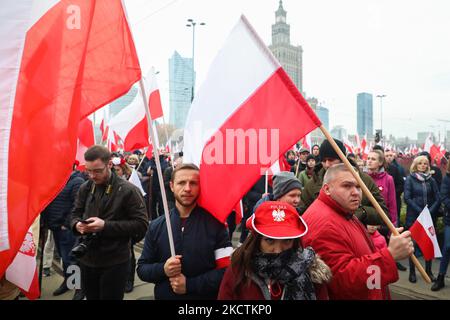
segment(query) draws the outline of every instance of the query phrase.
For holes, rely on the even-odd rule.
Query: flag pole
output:
[[[353,167],[348,160],[329,133],[322,124],[319,128],[330,143],[335,151],[346,166],[350,171],[360,186],[363,192],[367,197],[393,235],[398,236],[399,233],[386,214],[378,203],[362,180],[358,173]],[[423,278],[427,283],[431,283],[431,280],[413,253],[410,257],[420,273]]]
[[[163,203],[164,212],[166,220],[166,224],[168,232],[169,243],[172,256],[175,256],[175,252],[173,236],[170,218],[167,200],[164,184],[162,172],[161,165],[159,157],[159,148],[153,147],[153,153],[155,158],[155,162],[157,167],[157,171],[161,192]],[[145,88],[142,77],[139,81],[140,86],[141,90],[141,94],[144,103],[148,125],[149,132],[153,145],[155,141],[155,135],[153,130],[153,126],[149,110],[148,100],[146,99],[147,95],[146,96]]]
[[[300,158],[299,156],[297,166],[295,174],[296,178],[298,178],[298,174],[300,163]]]
[[[268,169],[265,173],[265,194],[269,193],[268,192]]]
[[[153,145],[153,153],[155,158],[155,162],[157,167],[158,178],[160,183],[161,192],[162,196],[164,212],[166,220],[167,231],[168,231],[169,244],[171,252],[171,256],[175,256],[175,252],[173,236],[170,218],[167,200],[163,179],[161,165],[159,159],[159,151],[157,146],[155,146],[155,136],[149,108],[149,101],[148,101],[142,76],[139,81],[141,92],[141,96],[144,103],[149,132]],[[128,24],[129,26],[129,22],[128,15],[124,1],[122,0],[122,6]],[[133,37],[132,31],[131,33],[131,37]],[[131,32],[131,26],[130,29]]]
[[[144,155],[140,161],[140,162],[137,168],[136,167],[136,171],[138,171],[142,163],[146,156],[145,157],[146,152],[147,154],[148,148],[147,146],[145,149]]]

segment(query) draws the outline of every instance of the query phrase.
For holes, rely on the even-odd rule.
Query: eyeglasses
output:
[[[106,165],[105,167],[97,169],[87,169],[85,170],[88,175],[98,175],[104,172],[104,171],[107,167]]]

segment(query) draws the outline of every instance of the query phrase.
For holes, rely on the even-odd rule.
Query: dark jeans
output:
[[[131,241],[131,256],[128,267],[128,272],[127,281],[134,283],[135,274],[136,266],[136,260],[135,256],[134,249],[135,242]]]
[[[155,191],[152,191],[151,212],[151,219],[153,220],[164,214],[161,191],[160,193],[159,189],[158,191],[153,190]]]
[[[129,266],[129,260],[127,262],[109,267],[98,268],[94,268],[83,265],[81,265],[81,271],[82,287],[85,292],[87,300],[123,300],[126,282]]]
[[[450,226],[446,225],[444,231],[444,240],[442,256],[440,263],[440,267],[439,272],[441,274],[446,274],[450,259]]]
[[[64,277],[67,278],[67,272],[66,274],[67,268],[71,265],[76,264],[76,262],[72,255],[70,254],[73,247],[75,243],[75,237],[72,231],[68,229],[62,230],[61,228],[52,230],[56,247],[59,254],[62,260],[63,265]]]

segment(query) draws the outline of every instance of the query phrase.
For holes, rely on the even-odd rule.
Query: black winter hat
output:
[[[320,161],[324,161],[322,160],[326,158],[336,159],[340,159],[338,155],[333,148],[331,144],[328,140],[324,140],[319,149],[319,153]],[[344,155],[346,154],[346,150],[344,145],[340,140],[336,139],[334,139],[339,148],[343,153]]]
[[[313,154],[309,154],[306,159],[306,164],[309,160],[313,159],[311,160],[316,160],[314,155]]]

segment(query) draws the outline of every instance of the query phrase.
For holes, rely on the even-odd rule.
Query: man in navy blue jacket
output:
[[[53,293],[54,297],[62,294],[69,290],[66,283],[67,271],[68,266],[75,263],[73,257],[71,257],[70,253],[75,243],[75,238],[70,228],[71,211],[72,211],[79,188],[84,182],[84,180],[81,173],[75,169],[75,164],[70,177],[64,188],[57,196],[44,210],[41,215],[43,221],[43,225],[50,229],[53,233],[56,247],[63,263],[64,280],[60,286]]]
[[[146,235],[142,255],[138,261],[137,274],[142,281],[155,283],[154,295],[156,299],[216,299],[224,271],[229,264],[232,248],[226,227],[213,217],[209,212],[196,204],[200,191],[199,171],[198,167],[192,164],[182,164],[175,169],[172,175],[170,185],[175,197],[175,208],[171,210],[170,217],[176,255],[171,257],[165,216],[161,216],[151,222]]]

